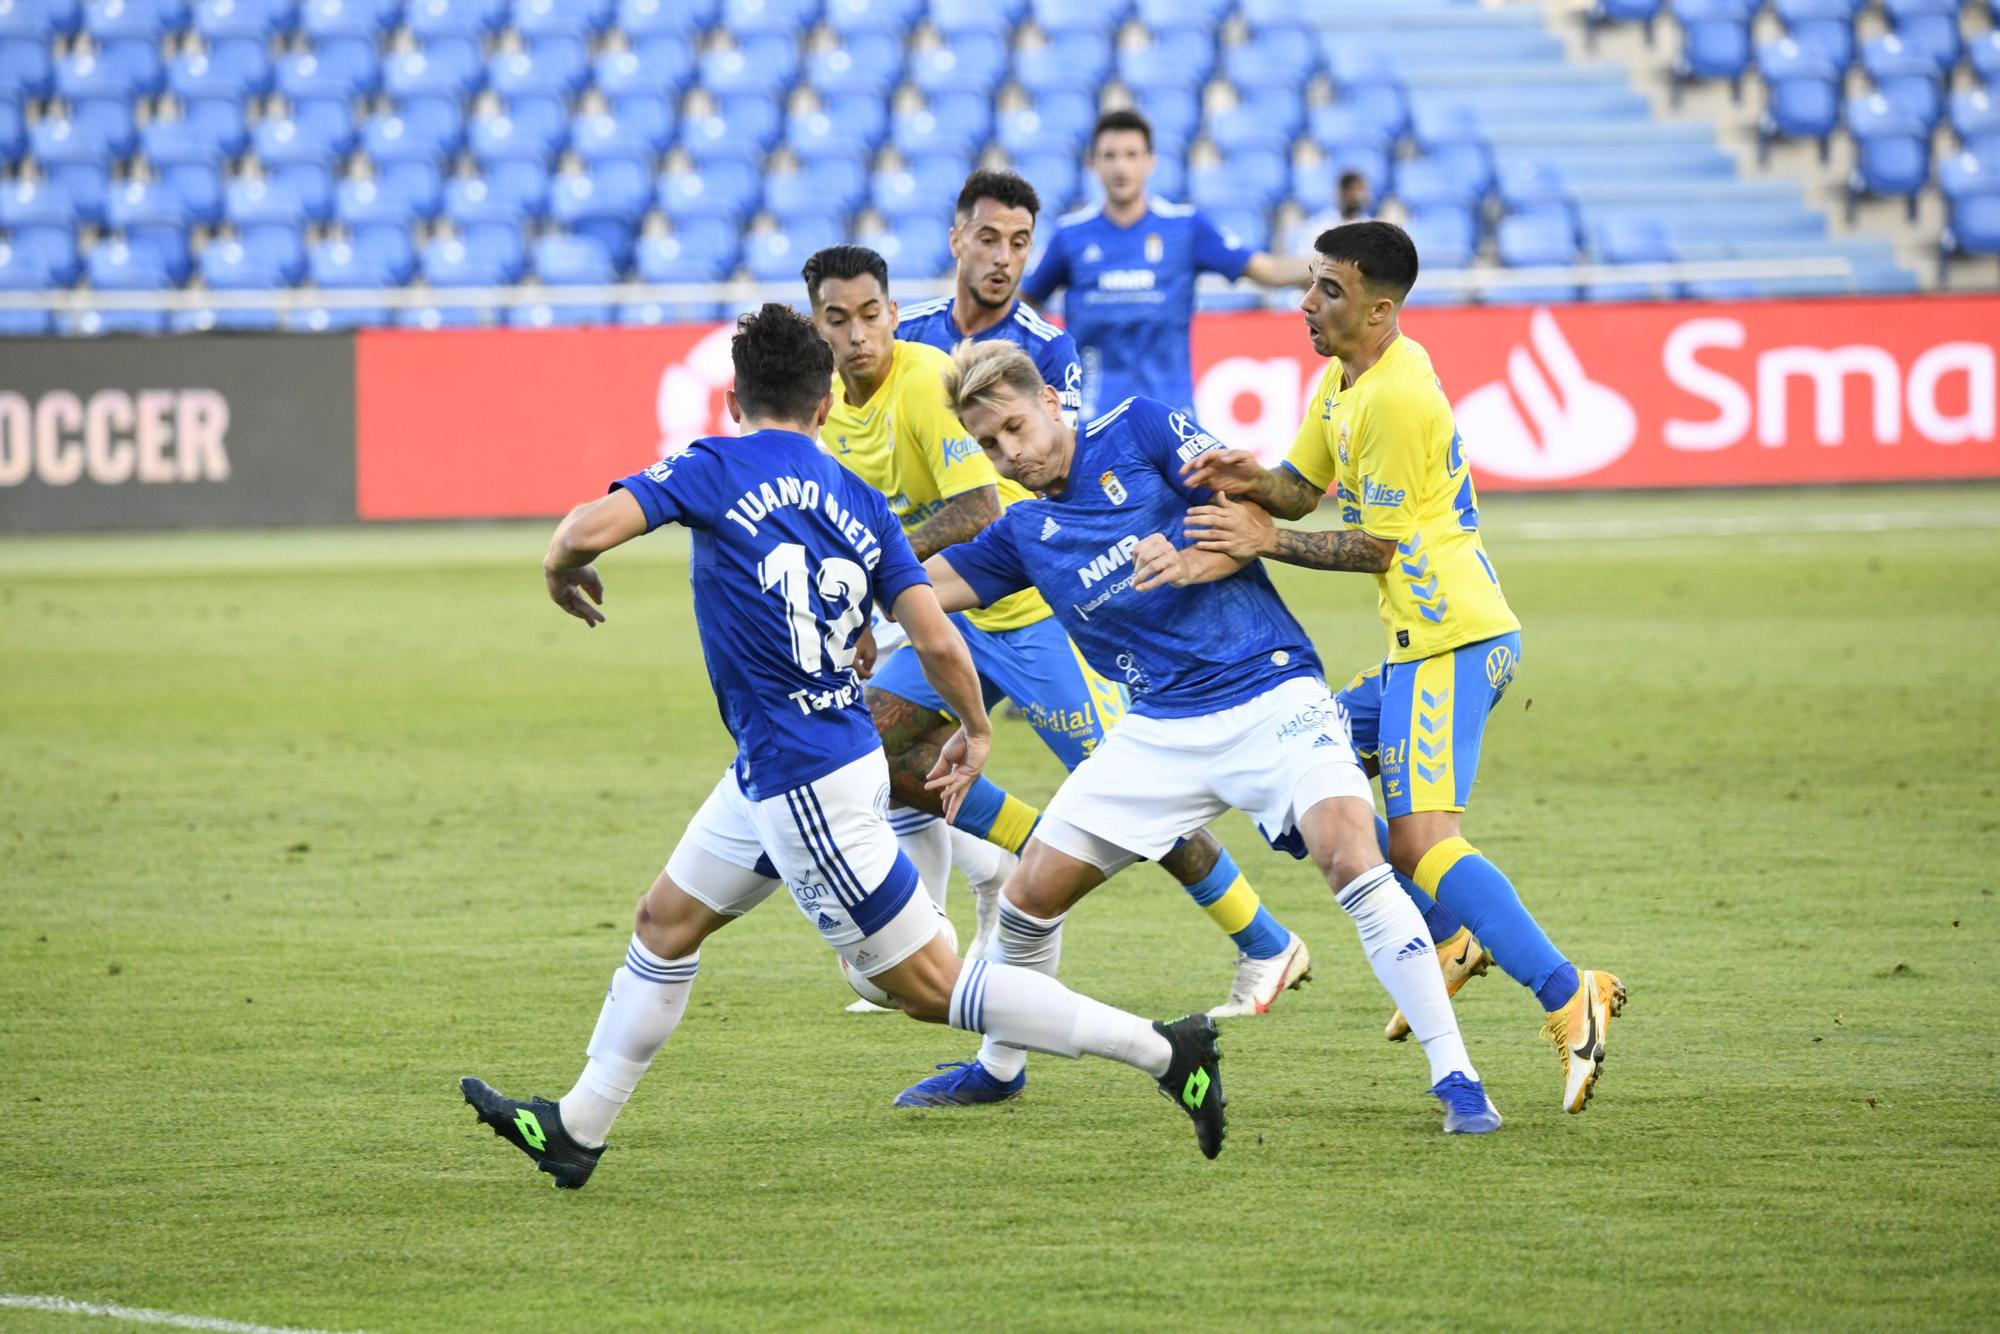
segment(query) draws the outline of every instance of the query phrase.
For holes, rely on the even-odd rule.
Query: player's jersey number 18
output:
[[[849,669],[856,654],[855,633],[864,620],[863,602],[869,587],[867,572],[856,561],[834,556],[819,563],[816,573],[809,571],[807,549],[800,543],[781,543],[772,548],[757,567],[763,591],[777,594],[784,601],[793,657],[801,670],[809,674]],[[813,591],[821,601],[840,607],[830,622],[821,622],[814,608]]]

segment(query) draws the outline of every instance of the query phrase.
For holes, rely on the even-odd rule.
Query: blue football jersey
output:
[[[1082,413],[1086,421],[1131,396],[1150,397],[1185,410],[1193,400],[1189,338],[1198,273],[1215,272],[1236,280],[1256,253],[1191,206],[1153,200],[1140,220],[1125,228],[1112,223],[1098,206],[1064,216],[1039,264],[1021,286],[1025,299],[1043,305],[1057,288],[1065,289],[1063,311],[1066,327],[1081,350],[1083,365]]]
[[[1159,532],[1181,547],[1187,509],[1210,499],[1210,491],[1184,486],[1178,471],[1185,460],[1222,445],[1186,415],[1156,400],[1133,397],[1081,429],[1064,490],[1011,506],[975,539],[940,553],[987,604],[1030,585],[1039,589],[1088,663],[1100,674],[1129,688],[1134,713],[1162,717],[1199,716],[1235,706],[1292,677],[1323,674],[1315,649],[1257,562],[1218,582],[1133,592],[1133,551],[1142,538]]]
[[[735,772],[745,793],[755,801],[777,796],[849,763],[879,744],[852,665],[856,641],[876,603],[888,607],[906,588],[929,581],[883,497],[801,434],[766,429],[737,438],[702,438],[681,453],[612,484],[637,498],[651,528],[678,522],[692,530],[691,585],[703,654],[723,722],[738,745]]]
[[[971,337],[976,341],[1000,339],[1016,343],[1032,356],[1045,382],[1058,390],[1066,420],[1075,423],[1081,410],[1083,369],[1074,339],[1066,331],[1042,318],[1033,308],[1017,299],[1004,319]],[[956,296],[931,299],[902,307],[896,337],[901,340],[925,343],[949,353],[962,338],[954,319]]]

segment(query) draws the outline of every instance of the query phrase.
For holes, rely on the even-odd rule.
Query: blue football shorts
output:
[[[1362,670],[1337,696],[1346,711],[1356,754],[1377,764],[1385,806],[1391,819],[1417,812],[1465,810],[1474,784],[1487,717],[1514,677],[1522,656],[1518,630],[1416,661],[1388,662]]]
[[[996,631],[981,630],[961,613],[952,616],[968,646],[990,710],[1002,699],[1010,699],[1065,768],[1073,771],[1125,714],[1130,699],[1123,685],[1108,680],[1091,669],[1053,616],[1023,627]],[[880,666],[867,684],[949,716],[948,708],[923,674],[915,651],[899,648]]]

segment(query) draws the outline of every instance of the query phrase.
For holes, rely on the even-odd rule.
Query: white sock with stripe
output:
[[[1029,969],[1053,979],[1060,961],[1062,916],[1052,919],[1036,918],[1015,907],[1003,898],[999,906],[999,924],[997,930],[999,960],[1011,966]],[[990,1074],[1004,1082],[1015,1078],[1025,1067],[1027,1055],[1021,1048],[989,1035],[976,1059]]]
[[[951,827],[938,817],[912,807],[895,807],[889,811],[889,822],[901,849],[916,868],[921,884],[941,911],[945,906],[953,857]]]
[[[1428,1060],[1433,1084],[1455,1070],[1474,1080],[1478,1078],[1464,1045],[1422,915],[1398,885],[1391,867],[1381,864],[1355,878],[1335,895],[1340,906],[1353,918],[1371,968],[1408,1021]]]
[[[1107,1058],[1144,1070],[1155,1078],[1163,1077],[1171,1061],[1171,1045],[1148,1021],[1073,992],[1054,978],[1029,969],[980,959],[963,965],[951,998],[949,1020],[951,1026],[1005,1041],[1012,1050],[1031,1049],[1073,1059],[1087,1054]]]
[[[598,1148],[659,1049],[674,1032],[685,1011],[698,967],[699,951],[680,959],[663,959],[649,951],[634,934],[624,964],[614,974],[589,1045],[588,1062],[573,1088],[560,1101],[561,1120],[570,1137],[586,1147]]]

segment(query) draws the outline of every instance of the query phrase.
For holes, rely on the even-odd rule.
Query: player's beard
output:
[[[968,290],[974,303],[986,310],[995,310],[1002,309],[1012,302],[1018,290],[1018,279],[1008,285],[1003,296],[997,299],[989,298],[986,294],[983,280],[969,285]]]

